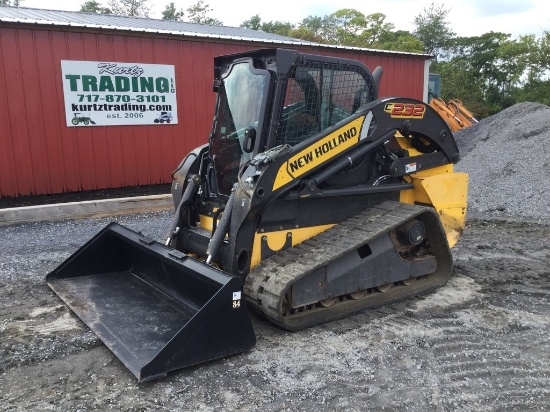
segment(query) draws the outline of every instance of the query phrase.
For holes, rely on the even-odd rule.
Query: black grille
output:
[[[294,145],[326,129],[353,114],[359,106],[373,100],[376,92],[370,76],[365,76],[358,67],[314,62],[306,62],[305,64],[296,66],[290,73],[285,82],[285,93],[281,110],[280,120],[276,135],[276,143]]]

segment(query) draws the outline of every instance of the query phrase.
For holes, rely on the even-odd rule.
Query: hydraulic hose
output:
[[[232,189],[231,193],[226,205],[219,224],[218,224],[214,233],[208,245],[206,253],[208,257],[207,256],[206,264],[211,264],[212,261],[216,259],[222,244],[229,229],[229,224],[230,224],[235,192],[239,184],[235,184]]]
[[[184,216],[191,203],[195,197],[197,193],[200,186],[201,178],[197,175],[193,175],[188,179],[188,183],[183,194],[179,204],[176,210],[169,229],[168,233],[168,237],[165,243],[165,246],[170,246],[170,244],[176,237],[182,222]]]

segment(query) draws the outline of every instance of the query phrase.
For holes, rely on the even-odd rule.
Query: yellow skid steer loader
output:
[[[218,57],[214,61],[214,90],[218,97],[209,142],[188,154],[173,174],[172,192],[175,212],[165,240],[161,243],[112,222],[46,277],[48,284],[142,382],[161,377],[173,370],[248,350],[255,345],[255,336],[248,313],[250,308],[286,330],[297,331],[431,290],[444,284],[452,274],[451,248],[461,235],[465,223],[467,175],[453,172],[453,164],[459,160],[457,145],[447,124],[427,103],[408,98],[378,98],[379,68],[372,73],[361,62],[307,54],[285,49],[265,49]]]

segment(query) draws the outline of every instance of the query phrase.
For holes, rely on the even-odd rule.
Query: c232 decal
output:
[[[414,104],[412,103],[404,103],[393,102],[385,104],[384,111],[389,114],[393,118],[403,118],[422,119],[426,111],[426,105],[419,103]]]

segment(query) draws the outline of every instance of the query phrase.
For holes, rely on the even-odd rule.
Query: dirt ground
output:
[[[355,315],[346,319],[297,333],[287,333],[252,314],[253,325],[257,335],[257,346],[249,352],[174,372],[162,380],[141,384],[45,284],[44,277],[109,221],[102,218],[18,225],[0,227],[0,411],[50,410],[78,411],[91,410],[178,410],[201,411],[237,410],[252,411],[363,411],[367,410],[450,411],[550,410],[550,226],[518,220],[493,220],[478,216],[469,218],[464,236],[453,250],[455,261],[454,275],[447,285],[431,294]],[[118,217],[119,222],[158,239],[168,225],[170,215],[163,213]]]

